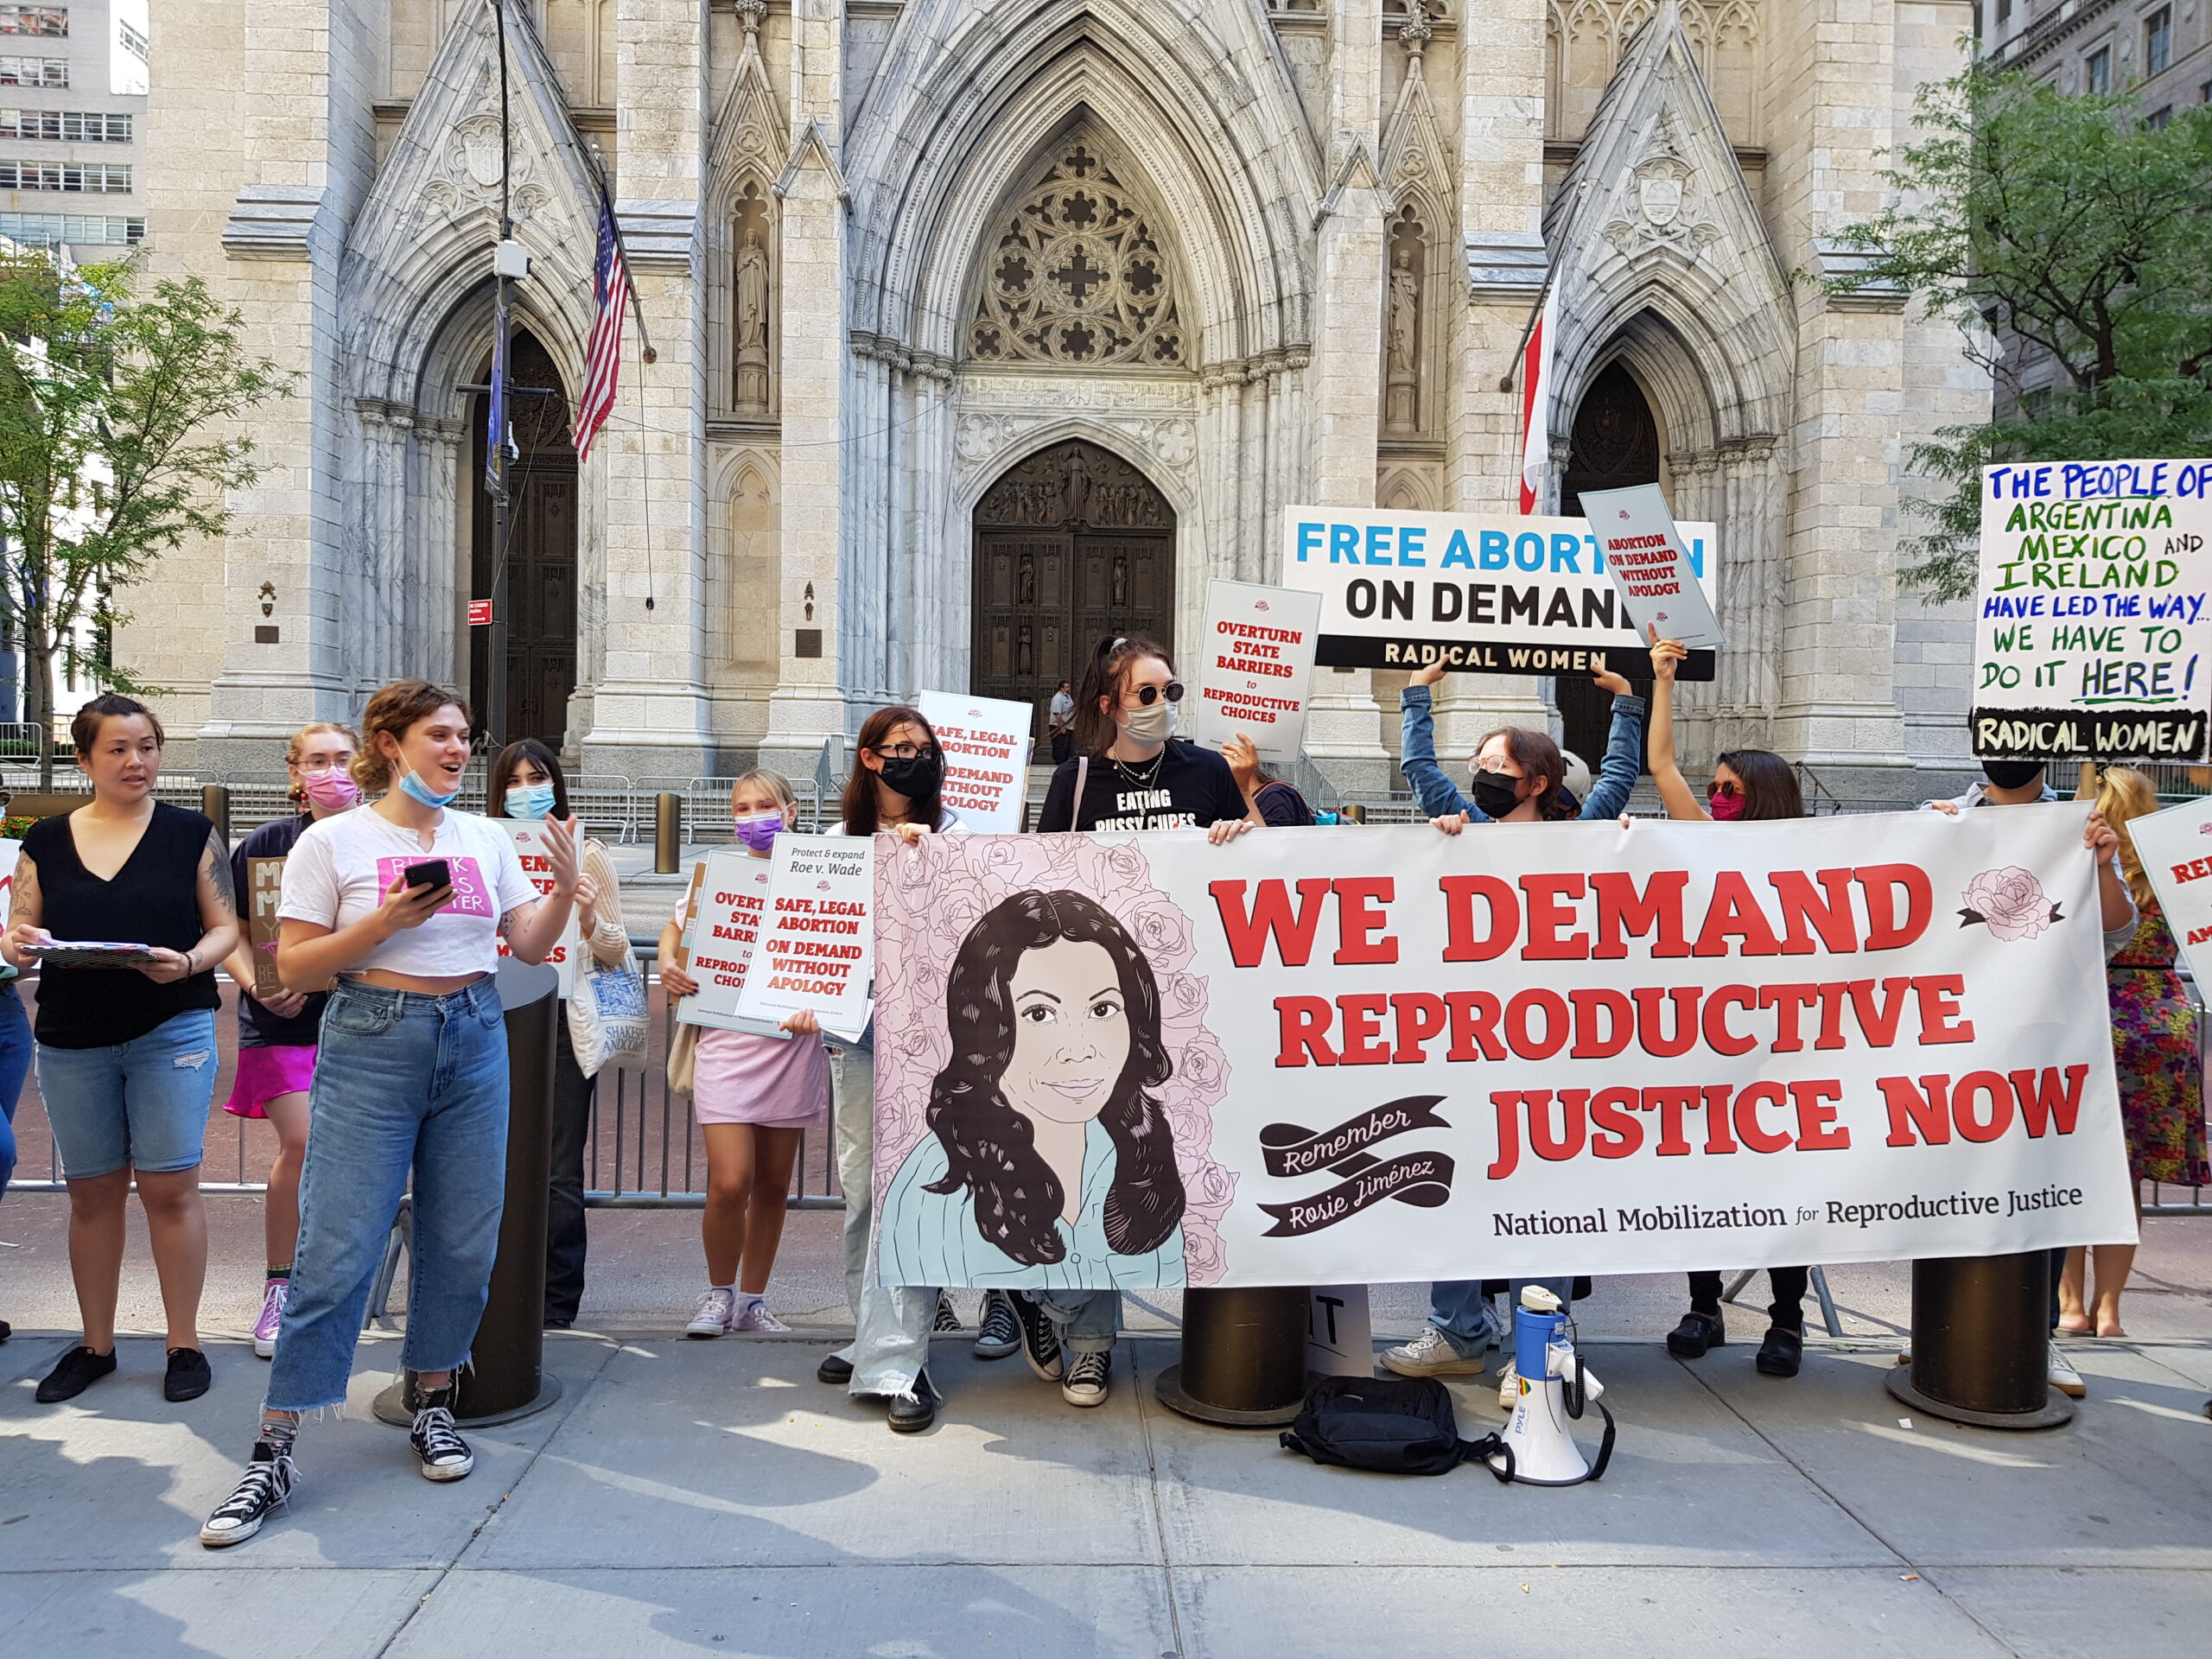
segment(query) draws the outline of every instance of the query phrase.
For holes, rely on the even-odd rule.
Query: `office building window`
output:
[[[12,35],[65,38],[68,35],[68,14],[67,7],[61,6],[0,6],[0,35]]]
[[[2088,94],[2099,94],[2110,92],[2112,84],[2112,48],[2107,45],[2098,48],[2088,54],[2083,64],[2083,92]]]
[[[67,60],[64,60],[16,57],[0,57],[0,86],[11,86],[66,89],[69,85]]]
[[[50,246],[64,243],[80,245],[132,245],[144,240],[145,219],[137,216],[82,216],[45,213],[0,213],[0,235],[29,245]]]
[[[2171,60],[2172,31],[2172,11],[2171,6],[2162,6],[2150,14],[2144,21],[2144,73],[2147,76],[2158,74],[2169,67]]]
[[[132,168],[126,164],[0,161],[0,190],[49,191],[105,194],[129,194],[132,188]]]
[[[2012,0],[1996,0],[1996,20],[2000,26],[2009,22],[2012,10]]]
[[[126,51],[143,62],[149,60],[149,41],[147,36],[126,22],[118,21],[118,37],[122,45]]]
[[[0,109],[0,139],[129,143],[132,137],[132,117],[125,113]]]
[[[2170,123],[2172,114],[2171,105],[2165,105],[2141,118],[2141,126],[2145,130],[2156,130],[2165,128]]]

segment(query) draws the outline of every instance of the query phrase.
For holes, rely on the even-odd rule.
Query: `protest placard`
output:
[[[2212,461],[2025,463],[1984,467],[1971,733],[1974,752],[1982,759],[2190,760],[2212,753],[2212,617],[2206,602],[2212,591]]]
[[[254,998],[264,1002],[284,989],[277,973],[276,954],[280,929],[278,912],[285,859],[279,856],[247,859],[248,893],[244,896],[247,938],[254,966],[254,983],[247,988]]]
[[[489,820],[506,830],[513,840],[524,875],[541,896],[551,893],[554,885],[551,864],[543,845],[547,828],[543,821],[496,818]],[[568,924],[543,963],[557,971],[557,995],[564,1000],[573,994],[575,969],[582,943],[578,909],[572,904]],[[498,941],[498,953],[503,959],[512,954],[503,936]],[[583,832],[579,820],[575,826],[580,856]]]
[[[1596,536],[1585,519],[1497,514],[1429,514],[1357,508],[1292,506],[1285,511],[1282,583],[1321,595],[1317,662],[1325,666],[1406,669],[1441,662],[1450,668],[1510,675],[1587,675],[1604,668],[1638,677],[1650,673],[1648,645],[1622,604]],[[1717,590],[1718,532],[1710,522],[1680,524],[1693,575],[1710,604]],[[1704,681],[1714,676],[1713,653],[1694,649],[1677,678]]]
[[[2199,987],[2212,986],[2212,798],[2207,798],[2133,820],[2126,828],[2183,959]]]
[[[771,881],[772,862],[738,849],[712,852],[694,866],[679,942],[677,963],[696,981],[700,989],[677,1002],[675,1018],[680,1022],[713,1028],[788,1038],[774,1023],[740,1016],[735,1009],[753,957]]]
[[[915,704],[936,734],[944,770],[941,799],[973,830],[1017,834],[1022,830],[1033,712],[1026,703],[926,690],[918,695]]]
[[[1647,626],[1690,648],[1714,648],[1726,644],[1725,633],[1692,569],[1690,556],[1659,486],[1650,484],[1615,490],[1581,492],[1580,503],[1637,634],[1648,639]]]
[[[1299,760],[1315,660],[1321,599],[1317,593],[1216,579],[1208,582],[1194,737],[1202,745],[1217,750],[1237,734],[1251,737],[1260,760],[1281,766]]]
[[[793,1012],[812,1011],[830,1033],[857,1039],[870,1018],[874,955],[873,918],[876,848],[872,838],[785,834],[775,840],[760,933],[735,1007],[739,1015],[774,1026]]]
[[[1114,1287],[1344,1284],[1985,1255],[2135,1237],[2113,1062],[2094,866],[2082,845],[2087,804],[2058,804],[1959,815],[1905,814],[1736,823],[1491,825],[1448,838],[1421,824],[1344,836],[1253,836],[1218,848],[1191,831],[1039,837],[931,836],[880,861],[877,893],[876,1174],[885,1283]]]
[[[1306,1366],[1307,1371],[1325,1376],[1372,1376],[1376,1372],[1368,1287],[1367,1284],[1313,1287],[1308,1298],[1309,1318]]]

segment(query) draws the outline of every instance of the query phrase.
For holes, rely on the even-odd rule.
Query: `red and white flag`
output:
[[[1537,322],[1524,347],[1520,378],[1522,386],[1523,441],[1521,461],[1520,513],[1534,514],[1541,495],[1550,457],[1549,412],[1552,401],[1552,347],[1558,290],[1554,283],[1548,289]]]
[[[578,404],[575,439],[579,463],[588,460],[592,443],[614,408],[624,315],[630,299],[630,282],[611,205],[603,198],[594,276],[595,315],[588,345],[584,381]]]

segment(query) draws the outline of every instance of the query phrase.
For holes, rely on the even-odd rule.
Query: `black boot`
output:
[[[1725,1345],[1726,1338],[1722,1315],[1718,1312],[1708,1313],[1694,1308],[1684,1315],[1680,1324],[1666,1338],[1669,1354],[1683,1358],[1702,1357],[1709,1349]]]
[[[1798,1374],[1802,1364],[1802,1331],[1777,1325],[1770,1327],[1756,1356],[1755,1365],[1760,1374],[1780,1377],[1791,1377]]]

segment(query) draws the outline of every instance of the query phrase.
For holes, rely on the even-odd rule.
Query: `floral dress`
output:
[[[2206,1154],[2202,1073],[2196,1012],[2175,969],[2177,945],[2155,900],[2140,904],[2140,918],[2134,937],[2108,963],[2109,1003],[2123,1122],[2133,1178],[2182,1185],[2212,1185]]]

